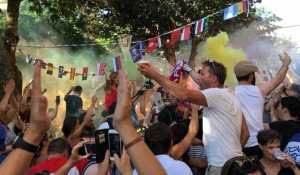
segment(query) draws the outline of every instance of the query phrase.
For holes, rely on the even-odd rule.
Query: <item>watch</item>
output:
[[[19,148],[27,151],[32,153],[36,153],[39,150],[40,146],[37,146],[29,143],[24,140],[23,141],[23,137],[24,133],[23,132],[19,134],[14,143],[12,147],[13,147],[13,149]]]
[[[192,69],[189,65],[188,67],[184,69],[187,73],[189,73],[193,70]]]

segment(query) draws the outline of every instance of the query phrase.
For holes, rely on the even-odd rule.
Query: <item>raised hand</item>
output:
[[[10,94],[14,91],[15,87],[15,81],[12,79],[8,81],[4,87],[3,85],[4,92],[8,94]]]
[[[84,159],[88,158],[89,156],[89,154],[82,156],[78,154],[79,147],[80,149],[84,144],[85,143],[89,141],[87,140],[85,141],[79,142],[78,144],[74,146],[72,150],[70,159],[69,160],[72,165],[74,165]]]
[[[141,73],[142,74],[146,77],[152,79],[158,74],[154,68],[149,64],[138,64],[138,69]]]
[[[109,156],[110,156],[109,154],[109,150],[106,150],[105,155],[105,157],[103,161],[102,162],[98,164],[98,171],[97,175],[107,175],[108,170],[109,172],[110,165]]]
[[[281,55],[280,53],[279,55],[281,62],[282,60],[283,65],[288,67],[292,60],[291,59],[289,55],[284,51],[285,52]]]
[[[41,66],[39,63],[35,65],[35,67],[33,81],[33,85],[32,94],[33,96],[31,100],[31,112],[30,123],[27,130],[26,131],[24,137],[28,136],[29,140],[37,145],[39,145],[40,142],[50,127],[51,123],[51,119],[47,112],[47,107],[48,103],[46,97],[42,95],[41,88]]]
[[[132,170],[130,162],[130,158],[125,149],[123,149],[123,152],[121,158],[116,154],[114,154],[114,157],[115,163],[118,169],[123,175],[132,174]]]
[[[132,106],[130,92],[131,94],[131,84],[127,79],[126,75],[121,69],[119,72],[119,85],[117,91],[118,96],[116,108],[113,118],[113,126],[117,129],[119,125],[123,124],[127,124],[132,125],[131,114],[131,110]]]
[[[98,97],[94,95],[93,97],[92,95],[92,105],[95,105],[98,99]]]

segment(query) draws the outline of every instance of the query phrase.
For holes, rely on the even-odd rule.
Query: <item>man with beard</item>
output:
[[[248,156],[257,156],[260,158],[262,157],[262,153],[258,146],[258,142],[256,137],[258,132],[259,131],[264,129],[263,124],[263,113],[264,101],[265,97],[279,85],[284,79],[287,73],[288,67],[291,62],[291,58],[288,54],[284,52],[283,55],[279,55],[282,65],[278,71],[275,77],[269,81],[261,83],[262,84],[255,85],[255,72],[258,71],[258,67],[248,60],[244,60],[237,63],[234,69],[235,74],[238,81],[239,85],[234,88],[230,88],[232,93],[235,95],[241,106],[250,132],[250,137],[247,142],[244,148],[243,147],[243,152]]]

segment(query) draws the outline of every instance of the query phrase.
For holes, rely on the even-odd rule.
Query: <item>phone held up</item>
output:
[[[116,130],[112,129],[104,129],[100,130],[97,130],[95,133],[95,148],[96,162],[99,163],[103,161],[105,157],[105,154],[106,150],[109,150],[110,154],[110,160],[114,161],[114,157],[113,156],[115,153],[119,155],[120,156],[122,152],[122,142],[118,132]]]

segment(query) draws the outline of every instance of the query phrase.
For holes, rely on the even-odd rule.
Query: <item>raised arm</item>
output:
[[[31,108],[31,112],[30,123],[23,136],[23,140],[29,144],[34,145],[37,147],[46,133],[50,126],[51,122],[50,118],[47,114],[47,99],[41,93],[41,66],[38,62],[35,66],[34,76],[33,89],[33,95]],[[34,154],[34,150],[28,151],[22,148],[16,147],[6,158],[0,166],[0,174],[11,175],[23,175],[28,168],[32,158]]]
[[[282,65],[278,71],[275,77],[269,81],[258,85],[259,90],[260,88],[261,93],[263,96],[264,97],[269,93],[275,89],[284,79],[288,70],[288,68],[291,62],[291,59],[289,55],[285,52],[284,51],[283,55],[279,55],[281,62],[282,60]]]
[[[15,84],[14,80],[9,80],[3,88],[5,93],[5,94],[0,103],[0,115],[1,117],[4,113],[7,107],[10,97],[13,92],[15,88]]]
[[[207,106],[207,102],[205,97],[203,93],[201,91],[197,91],[189,90],[181,86],[180,85],[169,80],[165,77],[160,74],[150,65],[143,64],[139,64],[138,70],[145,76],[154,80],[160,85],[171,95],[177,98],[199,105],[203,106]]]
[[[131,89],[131,85],[128,81],[124,72],[121,70],[119,73],[119,78],[118,95],[117,104],[113,119],[113,125],[120,135],[125,146],[125,148],[138,172],[138,174],[149,175],[167,175],[163,168],[159,162],[144,142],[136,131],[132,123],[131,116],[131,110],[132,106],[130,94]]]
[[[198,115],[199,106],[197,105],[192,104],[192,115],[191,120],[189,125],[189,129],[187,135],[178,143],[171,148],[171,156],[175,159],[179,160],[182,156],[187,150],[193,141],[197,134],[199,128],[199,124]]]
[[[183,67],[184,70],[191,69],[190,73],[189,71],[189,74],[194,81],[198,84],[200,83],[198,78],[199,74],[192,69],[186,62],[183,66]]]
[[[74,89],[74,86],[71,86],[68,92],[65,94],[64,98],[65,102],[68,95],[69,96]]]

